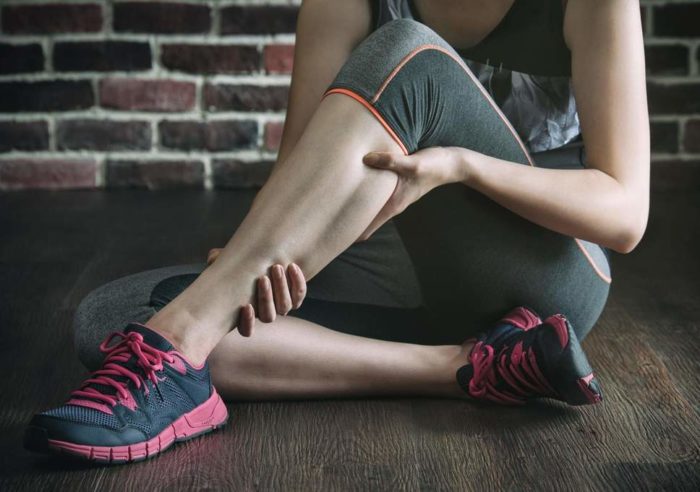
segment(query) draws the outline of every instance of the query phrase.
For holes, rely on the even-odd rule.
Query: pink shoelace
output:
[[[122,365],[129,360],[132,356],[136,356],[136,363],[143,371],[147,378],[157,385],[159,381],[155,372],[163,369],[163,361],[174,362],[174,357],[145,343],[142,334],[135,332],[126,333],[114,332],[100,345],[100,350],[107,354],[102,368],[92,373],[89,379],[85,380],[79,389],[72,392],[70,396],[88,398],[106,403],[112,406],[116,405],[118,401],[117,396],[124,400],[128,400],[131,396],[127,389],[127,382],[116,380],[111,376],[124,376],[130,380],[139,388],[143,385],[147,395],[149,390],[145,384],[145,378]],[[89,385],[96,384],[112,387],[116,390],[116,394],[108,394]],[[114,346],[108,346],[116,335],[123,339]]]
[[[505,353],[509,347],[505,347],[496,355],[492,346],[479,342],[474,346],[470,356],[470,361],[473,367],[473,376],[469,383],[469,394],[473,397],[479,399],[485,399],[503,404],[518,405],[525,404],[527,397],[540,396],[556,396],[557,392],[553,389],[538,367],[535,354],[531,348],[524,352],[522,340],[514,346],[510,355]],[[508,385],[508,391],[496,388],[499,378]]]

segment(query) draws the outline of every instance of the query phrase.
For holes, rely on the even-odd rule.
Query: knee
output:
[[[403,49],[408,46],[414,47],[426,44],[448,44],[445,40],[430,27],[413,19],[400,18],[389,21],[370,34],[369,38],[374,36],[382,40],[386,44],[383,46],[384,50],[391,51],[396,48]]]
[[[100,342],[99,337],[95,333],[99,324],[99,313],[105,309],[106,305],[106,297],[104,292],[104,288],[100,287],[89,292],[81,301],[75,311],[72,325],[74,346],[80,360],[88,369],[93,370],[99,367],[101,360],[101,354],[98,348]]]
[[[121,280],[115,280],[90,291],[79,303],[74,314],[72,326],[74,346],[78,356],[84,366],[91,370],[98,368],[102,363],[103,355],[99,348],[100,344],[109,333],[123,328],[124,324],[129,320],[142,321],[155,312],[141,293],[135,290]]]
[[[336,82],[348,82],[352,80],[359,82],[364,86],[376,87],[380,85],[401,62],[407,56],[420,47],[425,45],[438,46],[457,55],[451,46],[431,28],[421,23],[411,19],[395,19],[384,24],[369,35],[355,48],[339,72]]]
[[[606,306],[610,288],[609,284],[603,284],[591,294],[592,298],[585,311],[579,315],[578,323],[574,324],[574,330],[579,341],[583,341],[598,324]]]
[[[396,66],[408,55],[423,46],[437,46],[452,51],[451,45],[432,29],[424,24],[411,19],[400,18],[387,22],[369,35],[363,43],[367,45],[364,51],[371,52],[382,59],[385,66],[392,69]]]

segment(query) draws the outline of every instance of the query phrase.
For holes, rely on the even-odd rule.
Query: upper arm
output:
[[[323,93],[333,80],[353,49],[371,32],[371,9],[369,0],[304,0],[300,9],[297,22],[293,69],[289,94],[289,100],[277,162],[284,160],[295,145],[319,104]]]
[[[639,4],[637,0],[568,0],[564,23],[564,36],[572,54],[572,83],[587,153],[587,164],[613,177],[620,185],[626,196],[626,202],[633,210],[643,233],[648,215],[650,158],[649,124],[646,91],[644,51]]]

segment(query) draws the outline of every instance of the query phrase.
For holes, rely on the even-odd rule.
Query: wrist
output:
[[[475,166],[477,153],[469,149],[461,147],[452,147],[453,158],[451,182],[459,182],[468,186],[470,186],[474,183],[475,177]]]

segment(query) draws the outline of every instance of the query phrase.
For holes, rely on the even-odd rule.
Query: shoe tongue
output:
[[[145,343],[146,343],[152,347],[162,351],[167,352],[174,349],[173,345],[164,337],[158,333],[142,324],[134,322],[130,322],[124,330],[124,333],[136,332],[142,335]]]

